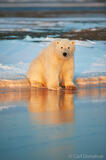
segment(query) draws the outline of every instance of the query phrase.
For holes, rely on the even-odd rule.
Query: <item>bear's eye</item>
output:
[[[60,48],[63,49],[63,47]]]
[[[70,49],[70,47],[67,48]]]

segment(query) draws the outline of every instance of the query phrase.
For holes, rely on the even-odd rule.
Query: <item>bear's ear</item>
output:
[[[74,45],[75,45],[75,41],[71,41],[71,44]]]

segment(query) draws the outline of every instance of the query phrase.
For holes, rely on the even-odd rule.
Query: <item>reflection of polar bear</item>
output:
[[[60,85],[66,87],[64,88],[68,88],[75,89],[76,88],[72,81],[74,72],[74,54],[75,48],[74,41],[72,41],[65,39],[60,39],[54,41],[47,47],[41,51],[37,58],[33,60],[30,66],[27,74],[27,78],[28,78],[30,82],[32,87],[46,87],[49,89],[58,90]]]
[[[41,90],[34,89],[29,92],[29,97],[27,101],[28,103],[28,110],[31,112],[35,113],[39,113],[36,117],[33,113],[33,115],[31,115],[32,122],[34,123],[38,122],[42,124],[57,124],[55,125],[62,123],[71,122],[69,123],[74,123],[74,104],[72,91],[71,93],[70,90],[66,90],[61,93],[62,92],[53,92],[46,90],[41,89]]]

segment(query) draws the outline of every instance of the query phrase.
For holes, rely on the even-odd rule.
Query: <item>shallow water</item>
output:
[[[3,160],[11,159],[15,160],[24,159],[28,160],[43,159],[56,159],[60,160],[75,159],[94,159],[94,155],[98,159],[105,159],[106,155],[105,151],[106,145],[106,103],[106,88],[92,88],[90,89],[81,89],[74,93],[70,91],[54,92],[40,89],[30,90],[20,90],[16,91],[10,90],[0,90],[0,122],[1,120],[0,129],[0,159]],[[28,69],[29,64],[47,44],[65,32],[82,30],[91,28],[96,30],[96,27],[104,28],[106,24],[106,19],[104,15],[83,17],[85,15],[77,17],[57,18],[0,18],[0,79],[13,79],[24,78]],[[76,44],[75,61],[75,77],[82,77],[91,76],[106,75],[106,56],[105,52],[106,48],[106,41],[99,41],[95,40],[91,41],[86,39],[82,41],[81,39],[79,40],[75,40]]]
[[[49,91],[40,89],[29,91],[7,91],[9,92],[2,91],[0,94],[0,121],[2,122],[0,126],[0,159],[15,159],[15,160],[22,159],[54,159],[64,160],[74,158],[78,155],[80,160],[82,154],[89,156],[94,156],[96,155],[105,159],[104,156],[106,156],[105,150],[106,146],[106,137],[105,139],[106,131],[106,124],[105,126],[106,118],[106,91],[102,88],[99,89],[96,88],[94,89],[79,90],[75,95],[68,91],[63,91],[59,93]],[[90,158],[86,158],[87,160]]]

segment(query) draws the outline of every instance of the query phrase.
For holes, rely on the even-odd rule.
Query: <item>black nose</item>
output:
[[[63,56],[66,57],[67,55],[66,51],[65,53],[64,51]]]

